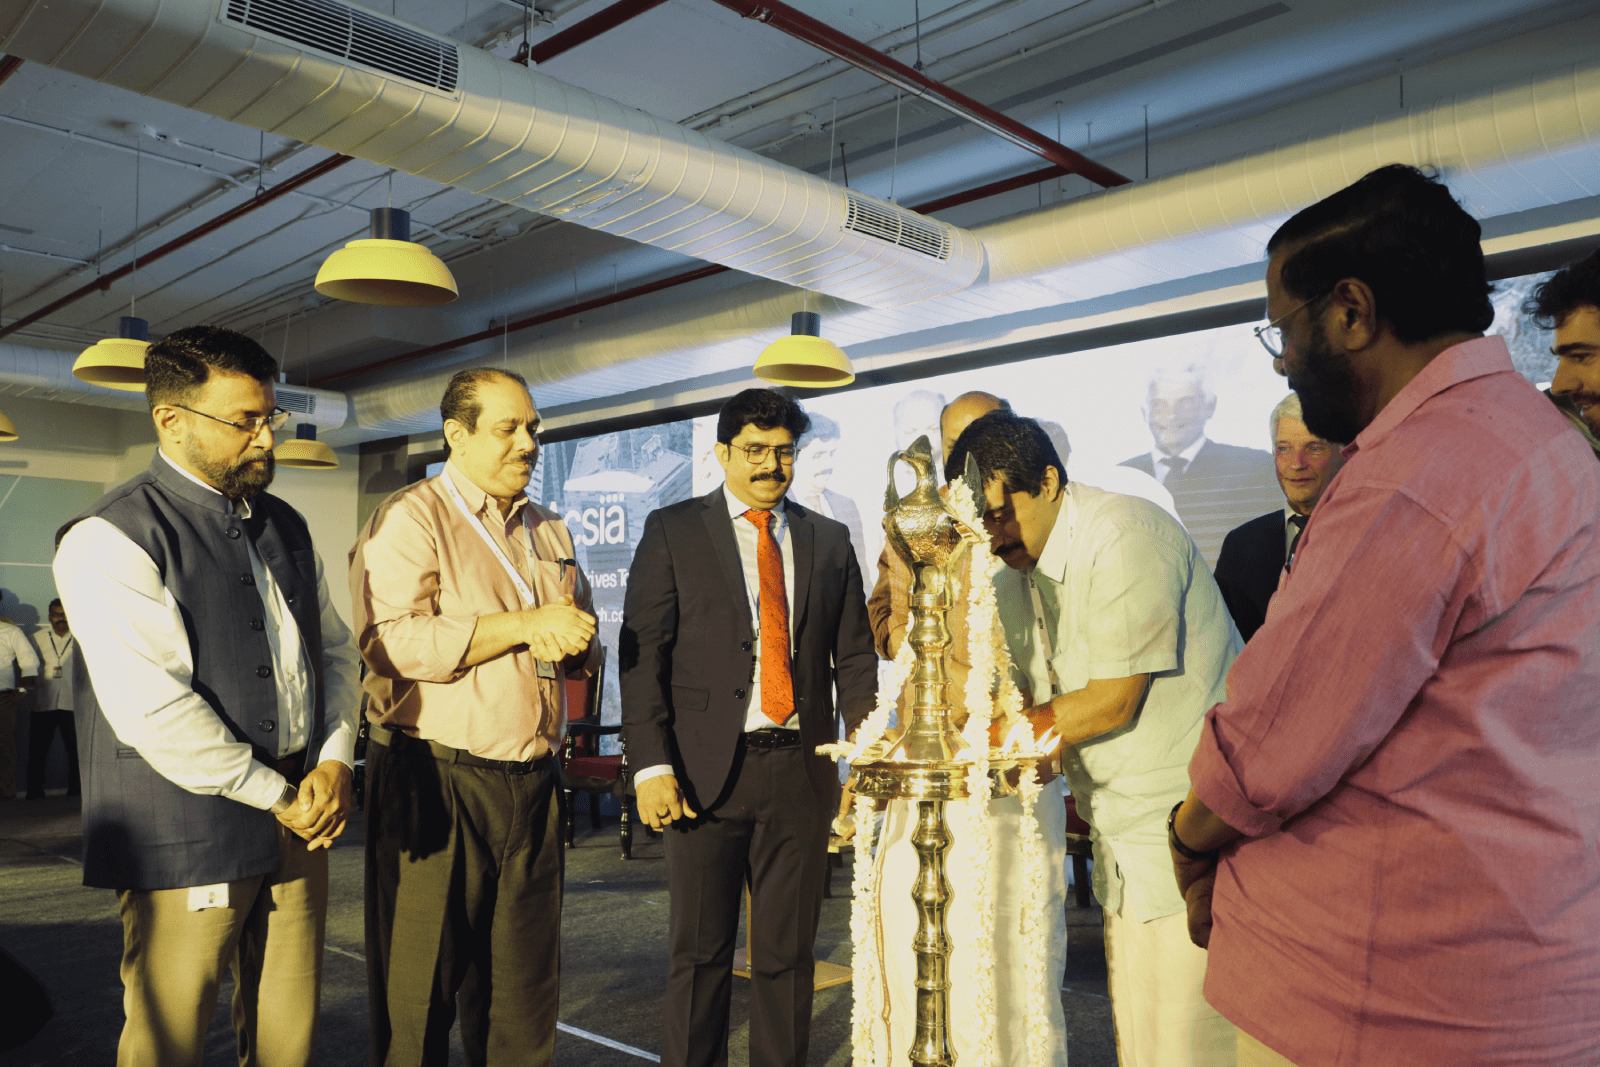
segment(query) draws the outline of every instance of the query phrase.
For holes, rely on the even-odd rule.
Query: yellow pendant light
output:
[[[855,378],[850,362],[845,352],[832,342],[820,337],[820,315],[814,312],[802,311],[793,314],[791,335],[780,338],[768,346],[757,359],[753,372],[756,377],[776,385],[804,388],[832,388],[850,384]]]
[[[296,429],[296,437],[277,445],[274,450],[276,464],[287,467],[316,470],[328,470],[338,468],[339,463],[335,454],[329,446],[317,440],[315,426],[310,423],[299,423]]]
[[[429,306],[452,302],[459,296],[456,282],[446,265],[424,247],[409,240],[409,213],[400,209],[382,208],[371,211],[371,239],[352,240],[329,256],[319,271],[314,284],[319,293],[333,298],[358,303],[392,306]]]
[[[13,421],[2,413],[0,413],[0,442],[7,442],[17,440],[19,436],[18,432]]]
[[[121,316],[118,337],[103,339],[82,352],[73,365],[73,376],[85,382],[116,390],[135,392],[145,389],[145,355],[149,345],[148,321],[138,317]]]

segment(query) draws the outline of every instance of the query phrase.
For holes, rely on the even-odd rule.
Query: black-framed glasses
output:
[[[251,438],[257,437],[264,425],[276,431],[282,428],[290,416],[290,412],[275,407],[269,416],[252,417],[237,421],[228,420],[179,404],[173,404],[173,406],[227,425],[244,432]]]
[[[770,454],[776,454],[779,463],[783,465],[789,465],[793,463],[796,455],[796,448],[791,445],[778,446],[760,445],[739,446],[730,444],[729,448],[742,452],[752,465],[759,465],[765,462]]]
[[[1254,329],[1254,335],[1274,359],[1283,358],[1283,343],[1282,330],[1279,325],[1302,309],[1322,298],[1323,294],[1307,300],[1282,316]]]

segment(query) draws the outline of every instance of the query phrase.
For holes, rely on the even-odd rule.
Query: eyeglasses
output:
[[[276,431],[284,425],[291,414],[280,408],[275,408],[269,416],[248,418],[238,421],[227,420],[180,404],[174,404],[173,406],[227,425],[244,432],[252,438],[257,437],[264,425]]]
[[[1258,327],[1253,331],[1256,338],[1275,360],[1283,357],[1283,344],[1282,331],[1279,325],[1302,309],[1322,298],[1325,293],[1305,301],[1287,313],[1263,326]]]
[[[775,453],[781,465],[791,465],[796,457],[796,449],[793,445],[781,446],[755,445],[741,446],[729,444],[730,449],[741,451],[752,465],[759,465],[764,463],[770,454]]]

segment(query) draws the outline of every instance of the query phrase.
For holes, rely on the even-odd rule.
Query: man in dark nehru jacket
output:
[[[1584,442],[1514,366],[1503,338],[1483,335],[1493,319],[1478,224],[1440,183],[1407,166],[1382,167],[1288,220],[1268,242],[1266,338],[1282,357],[1311,433],[1347,444],[1345,466],[1317,504],[1267,619],[1229,671],[1225,701],[1209,710],[1190,768],[1191,794],[1168,818],[1169,844],[1195,942],[1208,947],[1205,997],[1239,1029],[1239,1067],[1341,1067],[1354,1064],[1591,1067],[1600,1062],[1600,718],[1594,711],[1600,664],[1600,470]]]
[[[620,639],[624,725],[641,817],[654,828],[665,828],[670,896],[670,963],[665,997],[662,1060],[665,1067],[719,1067],[727,1063],[731,971],[741,889],[749,875],[752,897],[750,1063],[755,1067],[796,1067],[806,1062],[813,995],[813,948],[826,872],[826,847],[839,789],[834,762],[814,750],[838,738],[838,709],[852,730],[869,713],[876,700],[877,668],[859,568],[846,527],[786,500],[797,442],[809,421],[794,400],[765,389],[749,389],[728,400],[719,414],[715,451],[726,481],[710,494],[651,512],[631,567]]]
[[[117,1064],[199,1067],[220,981],[231,966],[235,983],[233,1018],[241,1064],[274,1067],[312,1063],[317,1026],[327,887],[327,852],[348,813],[358,691],[351,635],[329,604],[321,563],[301,514],[265,490],[272,480],[274,431],[286,416],[274,406],[275,361],[252,339],[225,329],[201,326],[179,330],[148,348],[145,387],[160,447],[148,471],[105,495],[62,531],[54,564],[55,580],[80,649],[74,693],[82,733],[84,883],[118,890],[125,940],[121,967],[126,1015]]]

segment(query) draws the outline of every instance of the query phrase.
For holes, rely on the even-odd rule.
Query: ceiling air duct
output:
[[[602,231],[864,305],[889,309],[949,295],[970,286],[984,271],[984,247],[963,230],[817,178],[379,13],[332,0],[56,0],[47,5],[20,0],[0,0],[0,51],[38,63]]]

